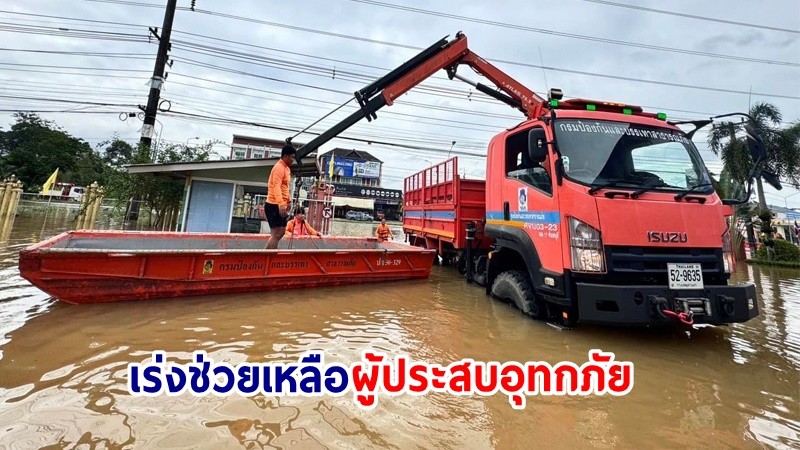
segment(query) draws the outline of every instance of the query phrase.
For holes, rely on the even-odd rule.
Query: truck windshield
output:
[[[574,181],[591,186],[609,185],[634,188],[646,185],[655,190],[684,190],[694,188],[693,192],[709,193],[712,189],[707,171],[693,143],[681,131],[622,122],[573,119],[560,119],[555,122],[555,131],[558,148],[561,154],[566,177]]]

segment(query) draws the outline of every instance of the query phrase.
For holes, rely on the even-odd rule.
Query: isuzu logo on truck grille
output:
[[[669,242],[684,243],[688,241],[688,234],[684,232],[668,232],[648,231],[647,236],[648,242]]]

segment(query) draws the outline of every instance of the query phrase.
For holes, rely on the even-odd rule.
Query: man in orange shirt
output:
[[[283,147],[280,160],[275,165],[272,169],[269,177],[268,186],[267,199],[264,206],[265,215],[269,224],[271,236],[266,246],[267,249],[276,249],[280,240],[284,235],[286,230],[288,211],[290,203],[290,193],[289,189],[291,178],[291,166],[294,162],[296,151],[290,143]]]
[[[313,228],[305,221],[305,217],[303,209],[299,209],[294,218],[289,222],[286,228],[286,232],[292,235],[300,236],[309,235],[319,237],[321,237],[320,233]]]

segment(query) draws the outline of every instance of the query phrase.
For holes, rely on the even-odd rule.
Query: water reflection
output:
[[[800,292],[799,272],[741,265],[736,279],[757,283],[762,315],[745,324],[691,331],[637,330],[584,327],[568,332],[525,318],[510,306],[489,300],[480,288],[464,284],[449,268],[435,267],[430,280],[387,284],[105,305],[71,306],[50,300],[16,275],[16,252],[41,238],[38,221],[21,222],[0,249],[0,446],[18,448],[58,447],[139,448],[529,448],[533,445],[552,448],[749,447],[797,448],[800,444]],[[588,349],[601,348],[636,364],[633,393],[623,398],[590,397],[586,398],[533,397],[524,412],[513,411],[504,397],[454,397],[442,395],[381,397],[377,408],[367,413],[356,408],[350,397],[305,399],[280,397],[179,397],[138,398],[127,395],[126,364],[147,360],[154,349],[166,350],[170,361],[187,362],[194,350],[206,350],[212,358],[235,364],[245,361],[291,361],[307,350],[324,350],[326,360],[351,363],[367,348],[443,364],[466,357],[481,360],[586,361]],[[44,232],[51,235],[69,225],[53,221]]]

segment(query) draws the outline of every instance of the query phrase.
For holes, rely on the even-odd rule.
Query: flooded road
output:
[[[377,285],[104,305],[70,306],[53,300],[18,277],[17,254],[22,248],[70,227],[66,217],[48,220],[20,216],[10,237],[0,244],[0,448],[304,448],[617,448],[800,448],[800,271],[739,266],[737,280],[757,283],[762,315],[747,323],[728,327],[681,331],[618,330],[583,326],[567,332],[524,317],[513,308],[487,298],[481,288],[465,284],[449,267],[434,267],[430,280]],[[443,395],[380,397],[376,410],[361,411],[349,396],[320,398],[180,396],[134,397],[127,393],[127,363],[146,361],[154,350],[166,350],[168,357],[188,361],[193,350],[206,350],[215,361],[238,362],[294,361],[306,350],[324,350],[326,361],[355,362],[367,348],[445,365],[458,359],[586,362],[588,349],[599,348],[635,365],[635,385],[626,397],[528,397],[526,410],[513,411],[506,396],[462,397]],[[368,224],[339,223],[348,234],[368,234]]]

